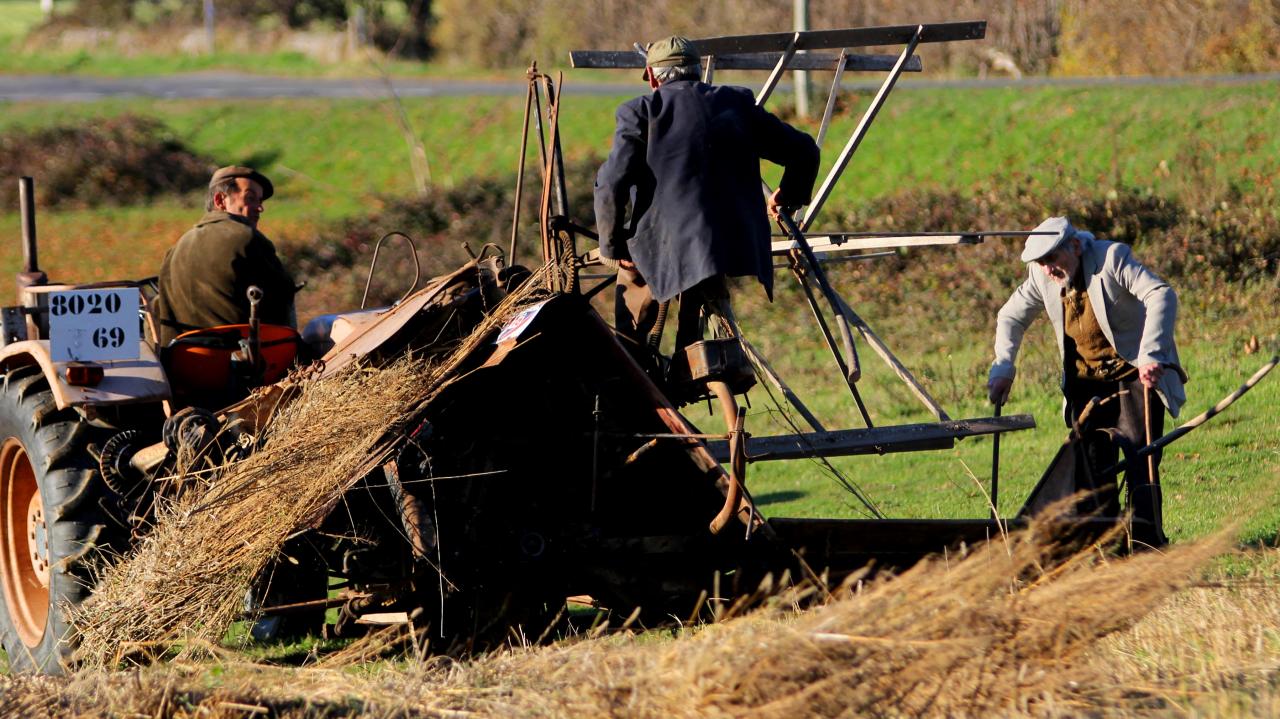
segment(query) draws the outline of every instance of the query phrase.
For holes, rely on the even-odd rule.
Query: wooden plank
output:
[[[816,456],[830,457],[874,453],[878,447],[887,452],[917,451],[950,448],[956,438],[1035,428],[1035,420],[1030,414],[978,418],[927,423],[767,437],[750,437],[747,442],[748,462],[805,458]],[[722,462],[728,459],[728,441],[708,441],[707,446],[713,457]]]
[[[982,241],[980,235],[966,234],[927,234],[861,237],[837,234],[815,234],[807,237],[814,252],[851,251],[859,251],[873,249],[888,249],[918,246],[934,246],[978,244]],[[771,253],[778,256],[787,255],[798,246],[792,239],[774,240],[771,245]]]
[[[635,51],[610,51],[588,50],[570,52],[571,66],[575,68],[614,69],[643,69],[645,65],[644,57]],[[782,53],[772,52],[746,55],[707,55],[714,60],[714,69],[719,70],[772,70]],[[844,71],[889,71],[897,59],[897,55],[869,54],[847,54],[844,63]],[[788,70],[825,71],[835,71],[840,56],[833,53],[812,53],[808,54],[797,54],[788,64]],[[922,62],[918,56],[913,56],[904,67],[905,72],[922,72]]]

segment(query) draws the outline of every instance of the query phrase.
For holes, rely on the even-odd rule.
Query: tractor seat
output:
[[[242,353],[241,343],[249,338],[249,324],[235,324],[194,330],[178,335],[162,351],[161,356],[175,396],[206,395],[244,395],[253,386],[246,386],[246,380],[237,370],[238,361],[233,356]],[[262,373],[260,382],[256,386],[271,384],[285,377],[297,357],[301,338],[297,331],[290,327],[270,324],[260,324],[259,331],[262,360]]]

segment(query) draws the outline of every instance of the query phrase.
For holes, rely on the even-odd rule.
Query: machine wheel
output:
[[[88,447],[100,432],[83,421],[73,409],[59,410],[39,368],[26,367],[9,371],[0,387],[0,587],[4,610],[0,614],[0,639],[13,671],[61,674],[73,649],[66,610],[81,603],[89,596],[88,561],[109,533],[98,500],[108,492]]]

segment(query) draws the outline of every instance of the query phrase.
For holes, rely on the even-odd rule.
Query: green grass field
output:
[[[1280,166],[1280,142],[1270,128],[1280,125],[1280,90],[1273,84],[1222,86],[902,90],[891,99],[828,205],[836,215],[909,187],[958,190],[1013,185],[1034,193],[1049,187],[1135,188],[1196,203],[1233,196],[1263,212],[1277,213],[1273,183]],[[133,100],[78,104],[9,103],[0,116],[0,130],[89,121],[129,112],[158,117],[188,146],[221,162],[256,164],[275,179],[278,192],[262,222],[266,233],[288,242],[328,242],[335,222],[368,214],[413,188],[408,156],[391,101],[289,100],[226,102]],[[1172,447],[1165,460],[1166,522],[1174,540],[1200,536],[1228,522],[1241,523],[1246,541],[1271,540],[1280,526],[1280,505],[1270,489],[1280,472],[1280,380],[1271,378],[1223,417]],[[836,270],[837,286],[955,418],[989,416],[983,390],[996,303],[948,319],[948,286],[991,285],[984,272],[951,277],[914,288],[916,303],[902,306],[881,300],[883,291]],[[1273,280],[1248,287],[1192,282],[1182,289],[1181,350],[1192,378],[1184,420],[1211,406],[1277,350]],[[40,218],[43,266],[57,279],[93,280],[154,274],[165,249],[198,213],[196,194],[147,206],[43,213]],[[970,438],[953,451],[854,458],[834,462],[891,517],[985,516],[991,440]],[[513,178],[522,101],[514,97],[405,99],[410,124],[427,149],[434,192],[464,186],[479,177]],[[740,293],[744,327],[829,426],[860,427],[862,422],[829,362],[798,293],[783,291],[771,307]],[[1051,337],[1041,324],[1029,336],[1021,361],[1021,378],[1006,413],[1033,413],[1038,429],[1007,436],[1002,445],[1001,511],[1014,512],[1063,439]],[[859,516],[853,501],[811,461],[754,466],[750,484],[769,515]],[[569,161],[600,159],[608,150],[617,98],[567,96],[561,123]],[[877,425],[928,421],[929,416],[863,344],[863,392]],[[944,276],[956,270],[952,258],[975,249],[962,247],[915,251],[912,259]],[[0,244],[0,266],[15,272],[19,261],[17,216],[10,211],[0,219],[13,241]],[[757,389],[748,428],[758,434],[782,432]],[[845,115],[833,126],[824,166],[857,118]],[[1264,344],[1261,352],[1246,356],[1241,349],[1253,334]],[[303,316],[336,308],[312,305],[302,298]],[[691,408],[693,421],[710,424],[703,409]],[[464,225],[453,239],[471,239]]]

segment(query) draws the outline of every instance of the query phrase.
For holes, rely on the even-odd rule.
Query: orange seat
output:
[[[236,382],[232,367],[232,355],[240,350],[240,342],[249,338],[249,324],[236,324],[194,330],[177,335],[164,351],[166,368],[172,386],[176,394],[222,392],[234,387]],[[262,385],[271,384],[286,376],[298,353],[300,336],[292,327],[261,323],[259,331],[262,360]]]

